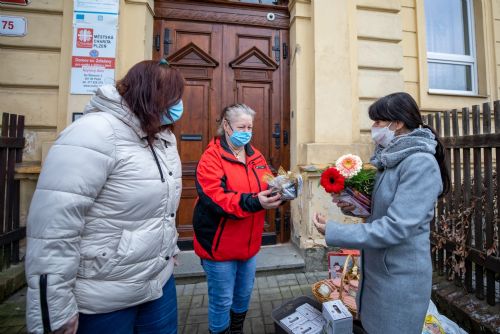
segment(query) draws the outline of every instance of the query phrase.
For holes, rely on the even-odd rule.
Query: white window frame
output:
[[[472,95],[470,96],[478,95],[478,79],[477,68],[476,45],[474,23],[474,14],[472,0],[467,0],[467,20],[470,51],[470,56],[465,55],[449,54],[445,53],[427,52],[427,66],[431,63],[440,64],[463,65],[471,66],[471,90],[458,90],[438,89],[430,88],[428,89],[429,93],[456,95]],[[428,77],[428,85],[430,85],[430,81]]]

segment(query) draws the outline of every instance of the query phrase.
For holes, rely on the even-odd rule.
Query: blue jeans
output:
[[[254,282],[256,269],[256,255],[248,260],[244,261],[214,261],[203,259],[202,265],[206,273],[207,279],[209,302],[208,312],[209,328],[211,332],[220,332],[226,329],[230,323],[230,310],[236,313],[242,313],[248,310]]]
[[[177,304],[175,282],[173,274],[163,288],[163,295],[161,298],[135,306],[113,312],[100,314],[79,314],[79,321],[78,334],[97,334],[102,333],[131,334],[135,333],[140,334],[177,333]]]

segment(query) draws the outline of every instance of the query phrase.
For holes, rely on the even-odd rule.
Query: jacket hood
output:
[[[105,85],[98,88],[96,92],[84,109],[84,114],[95,112],[105,112],[111,114],[126,124],[136,132],[138,136],[142,139],[147,137],[147,134],[142,130],[140,120],[131,111],[126,103],[113,85]],[[175,139],[173,133],[168,129],[158,133],[158,137],[175,144]]]
[[[417,152],[428,153],[434,155],[436,151],[437,142],[434,135],[430,129],[426,128],[417,128],[407,134],[395,137],[395,139],[385,148],[379,145],[376,146],[374,155],[371,159],[371,163],[379,169],[390,168],[394,167],[407,157]]]

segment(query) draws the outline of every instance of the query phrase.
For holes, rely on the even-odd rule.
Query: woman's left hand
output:
[[[323,236],[325,233],[326,229],[326,225],[327,221],[325,216],[323,214],[319,213],[315,213],[313,217],[313,222],[315,225],[319,233],[321,233]]]

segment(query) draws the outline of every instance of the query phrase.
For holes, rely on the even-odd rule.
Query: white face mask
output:
[[[385,147],[394,139],[395,135],[395,131],[389,129],[389,127],[392,123],[392,122],[387,126],[382,128],[376,127],[372,127],[371,130],[371,135],[374,142],[379,145],[383,147]]]

